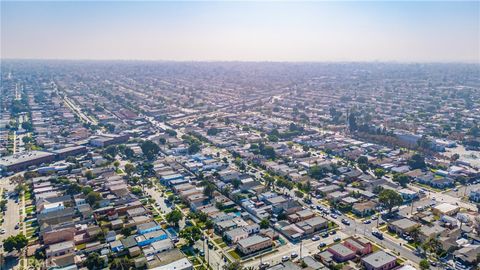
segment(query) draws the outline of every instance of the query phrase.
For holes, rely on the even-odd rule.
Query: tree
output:
[[[386,206],[389,209],[389,213],[391,213],[393,207],[398,206],[399,206],[403,203],[403,199],[401,195],[397,192],[393,190],[389,189],[384,189],[386,190],[381,191],[379,195],[379,202]]]
[[[117,170],[120,165],[120,163],[117,159],[113,164],[116,170]]]
[[[133,164],[129,163],[128,163],[126,164],[125,164],[124,168],[126,173],[130,176],[135,170],[135,166]]]
[[[267,188],[270,188],[274,186],[275,180],[274,178],[269,175],[265,175],[264,178]]]
[[[231,183],[234,188],[237,189],[239,188],[241,184],[241,180],[239,179],[233,179]]]
[[[33,126],[32,123],[28,122],[23,122],[22,124],[22,128],[29,132],[31,132],[33,130]]]
[[[85,177],[90,180],[94,178],[95,177],[92,171],[91,170],[87,170],[85,173]]]
[[[187,150],[189,154],[194,154],[200,151],[200,147],[198,143],[194,142],[189,145],[188,150]]]
[[[21,138],[23,139],[22,140],[24,144],[27,144],[32,142],[33,140],[33,138],[31,137],[25,136]]]
[[[15,236],[11,236],[4,240],[4,247],[5,251],[10,252],[14,250],[20,251],[22,249],[27,246],[28,242],[28,240],[25,235],[24,235],[21,233]]]
[[[161,137],[160,139],[159,137],[159,142],[161,145],[165,145],[167,141],[166,140],[165,138]]]
[[[204,185],[204,189],[203,191],[204,195],[210,198],[212,198],[213,194],[215,190],[215,186],[214,184],[210,182],[206,182],[205,187]]]
[[[143,191],[140,187],[136,186],[135,186],[131,188],[131,192],[136,195],[139,196],[143,193]]]
[[[408,176],[404,174],[395,174],[393,177],[393,181],[398,182],[402,187],[406,187],[410,180]]]
[[[176,209],[170,212],[166,215],[166,219],[170,224],[174,224],[177,228],[179,222],[183,217],[183,216],[182,212]]]
[[[212,136],[214,136],[218,134],[219,130],[217,128],[213,127],[211,129],[210,127],[207,131],[207,135]]]
[[[211,219],[207,219],[209,220],[206,220],[205,224],[205,228],[208,229],[213,229],[214,225],[214,223]]]
[[[270,159],[275,159],[276,155],[274,148],[271,146],[264,146],[262,143],[259,148],[260,148],[260,152],[265,158]]]
[[[180,237],[181,237],[187,240],[190,246],[192,246],[195,242],[199,240],[202,234],[202,231],[196,226],[189,226],[180,231]]]
[[[93,252],[89,254],[85,260],[84,265],[90,270],[97,270],[102,269],[106,267],[106,263],[104,259],[100,257],[99,253]]]
[[[67,194],[72,195],[74,195],[80,193],[82,191],[82,187],[76,183],[73,183],[69,185],[67,189]]]
[[[419,264],[421,270],[426,270],[430,269],[430,265],[428,261],[429,260],[423,259],[422,259]]]
[[[170,136],[173,137],[177,136],[177,132],[176,131],[171,129],[167,129],[165,132]]]
[[[84,186],[82,189],[82,193],[85,195],[89,194],[92,190],[93,192],[93,188],[88,186]]]
[[[261,229],[267,229],[269,227],[269,223],[268,219],[262,219],[259,224]]]
[[[86,201],[91,205],[93,205],[102,199],[102,198],[101,194],[95,191],[92,191],[88,193],[86,197]]]
[[[361,156],[357,159],[357,163],[361,164],[365,164],[368,165],[368,158],[365,156]]]
[[[413,169],[419,169],[426,168],[426,164],[423,156],[417,153],[417,154],[412,155],[412,156],[408,161],[408,165]]]
[[[114,258],[110,266],[110,269],[117,270],[126,270],[133,269],[134,265],[133,261],[130,259],[126,257],[122,257],[122,258]]]
[[[146,140],[142,142],[141,146],[142,152],[147,158],[147,159],[151,160],[158,154],[160,150],[159,146],[155,143],[149,140]]]
[[[108,146],[104,151],[103,151],[105,156],[110,159],[114,159],[117,154],[118,154],[118,150],[117,146],[113,145]]]
[[[132,228],[134,227],[125,227],[121,229],[121,234],[126,237],[130,236],[134,229]]]
[[[316,179],[321,179],[325,177],[327,172],[328,172],[327,170],[323,168],[316,165],[314,166],[312,166],[309,171],[309,176]]]
[[[135,152],[130,147],[126,147],[124,151],[125,156],[130,159],[134,157],[135,156]]]
[[[377,178],[381,178],[385,175],[385,171],[381,168],[376,168],[374,171],[374,173]]]
[[[348,118],[349,128],[350,131],[354,131],[357,130],[356,116],[354,112],[352,112],[349,116]]]

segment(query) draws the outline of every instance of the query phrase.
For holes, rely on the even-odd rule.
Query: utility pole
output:
[[[300,259],[302,259],[302,250],[303,244],[303,240],[302,238],[300,245]]]

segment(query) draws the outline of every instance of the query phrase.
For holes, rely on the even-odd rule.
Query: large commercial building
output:
[[[41,151],[33,151],[29,152],[2,157],[0,159],[0,168],[3,172],[10,171],[16,172],[24,170],[31,166],[37,166],[45,163],[49,163],[55,161],[55,154],[49,152]]]

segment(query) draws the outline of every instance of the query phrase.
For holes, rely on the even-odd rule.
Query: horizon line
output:
[[[48,61],[55,62],[53,61],[80,62],[145,62],[163,62],[186,63],[334,63],[353,63],[373,63],[396,64],[459,64],[480,65],[480,59],[477,61],[413,61],[391,60],[314,60],[310,61],[300,60],[297,61],[293,60],[284,61],[280,60],[196,60],[152,59],[127,59],[123,58],[111,59],[78,58],[0,58],[0,61]]]

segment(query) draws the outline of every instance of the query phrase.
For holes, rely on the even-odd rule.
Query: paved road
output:
[[[20,208],[20,204],[16,203],[14,199],[10,198],[9,197],[7,205],[7,210],[4,216],[4,222],[1,227],[1,228],[5,229],[6,233],[0,236],[0,242],[12,235],[17,235],[20,231],[15,229],[16,224],[20,221],[20,214],[19,216]],[[4,178],[0,180],[0,187],[3,188],[3,192],[9,192],[14,190],[14,185],[9,183],[9,178]]]

